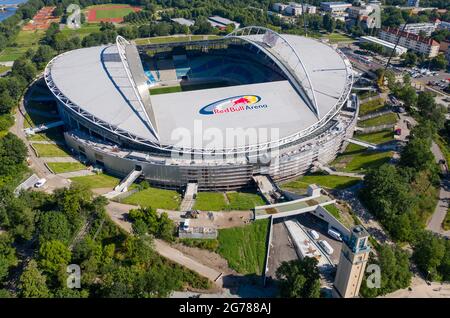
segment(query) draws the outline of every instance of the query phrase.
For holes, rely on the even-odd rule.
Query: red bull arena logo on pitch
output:
[[[232,97],[220,100],[207,105],[198,112],[203,115],[208,115],[229,113],[240,112],[242,111],[259,109],[268,107],[267,104],[256,104],[261,101],[261,97],[256,95],[241,95]]]

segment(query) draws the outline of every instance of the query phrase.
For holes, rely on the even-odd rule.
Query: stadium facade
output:
[[[354,76],[351,64],[341,52],[328,45],[312,39],[293,35],[281,35],[268,29],[259,27],[245,27],[221,38],[137,46],[118,36],[116,44],[75,50],[59,55],[48,64],[45,71],[45,81],[57,100],[59,112],[65,123],[65,139],[71,150],[111,173],[123,177],[135,173],[155,185],[170,188],[180,188],[191,182],[198,183],[199,190],[230,190],[250,186],[254,175],[268,175],[275,181],[289,180],[313,169],[317,161],[324,164],[333,160],[352,135],[356,124],[357,108],[349,99]],[[177,87],[178,92],[158,94],[171,85]]]

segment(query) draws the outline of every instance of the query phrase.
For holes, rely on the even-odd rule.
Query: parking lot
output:
[[[303,227],[308,230],[314,230],[319,233],[319,240],[324,240],[328,242],[334,250],[332,255],[329,256],[334,264],[338,264],[339,260],[342,243],[332,238],[327,234],[328,228],[328,223],[320,219],[309,213],[304,213],[295,217]]]

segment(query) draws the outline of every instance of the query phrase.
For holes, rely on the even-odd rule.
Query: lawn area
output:
[[[135,11],[130,7],[126,8],[110,8],[107,10],[97,10],[96,13],[96,19],[104,19],[117,18],[121,18]]]
[[[10,68],[12,67],[2,65],[0,65],[0,74],[2,74],[12,69]]]
[[[325,209],[338,220],[341,221],[342,219],[339,208],[337,207],[333,204],[329,204],[329,205],[324,206]]]
[[[76,171],[82,170],[86,169],[86,166],[81,163],[77,162],[49,162],[47,164],[54,173],[59,174],[57,173],[62,173]]]
[[[70,178],[73,182],[87,186],[87,187],[92,189],[99,188],[112,188],[119,184],[120,183],[120,179],[109,175],[103,174],[96,174],[98,175],[93,175],[76,177]]]
[[[312,184],[316,184],[324,188],[331,189],[342,189],[347,188],[354,185],[361,180],[357,178],[330,175],[322,173],[314,173],[312,174],[306,175],[295,180],[287,183],[282,184],[281,188],[294,192],[298,192],[299,189],[303,193],[307,189],[308,185]]]
[[[258,194],[239,192],[228,192],[226,194],[229,201],[229,206],[227,207],[231,210],[248,210],[252,209],[256,206],[260,206],[266,204],[262,197]]]
[[[437,133],[434,139],[434,140],[440,149],[444,156],[448,164],[450,161],[450,148],[445,138],[444,138],[438,134]]]
[[[355,42],[355,39],[352,38],[346,35],[345,35],[338,33],[333,33],[323,36],[323,38],[329,39],[330,43],[347,42]]]
[[[76,36],[80,36],[78,37],[83,38],[91,34],[91,33],[100,31],[100,24],[90,23],[85,23],[78,29],[73,29],[67,28],[67,27],[62,30],[61,33],[64,34],[70,38]]]
[[[33,144],[33,146],[36,150],[38,152],[38,156],[41,157],[67,157],[71,155],[65,150],[59,146],[54,144]]]
[[[376,168],[389,161],[393,154],[392,152],[379,152],[367,150],[364,147],[352,144],[349,144],[345,152],[337,157],[336,160],[330,164],[340,171],[360,173],[366,172],[369,169]]]
[[[177,86],[165,87],[161,87],[150,89],[150,94],[152,95],[165,94],[170,93],[181,92],[182,90],[181,86],[179,85]]]
[[[393,113],[389,113],[384,115],[373,118],[358,122],[357,126],[362,127],[367,127],[383,125],[388,124],[395,124],[398,120],[398,116]]]
[[[369,113],[374,112],[384,107],[384,100],[381,98],[377,98],[361,104],[360,106],[359,115],[365,115]]]
[[[178,210],[181,200],[181,196],[178,192],[171,190],[159,189],[151,187],[135,193],[125,198],[120,202],[135,205],[139,205],[143,207],[151,207],[155,209],[161,208],[162,209],[174,210]]]
[[[227,210],[228,206],[225,200],[223,192],[198,192],[197,195],[195,204],[193,208],[197,210],[210,211],[214,211]]]
[[[218,237],[219,243],[218,253],[226,259],[230,267],[240,273],[245,274],[254,274],[259,275],[263,272],[265,256],[266,243],[266,239],[268,232],[268,225],[269,221],[266,219],[258,220],[250,224],[243,227],[238,227],[226,229],[220,229]]]
[[[16,46],[11,46],[4,49],[0,54],[0,61],[13,61],[17,59],[25,53],[28,49],[35,48],[39,45],[39,42],[43,37],[46,32],[38,30],[39,31],[20,31],[15,40]]]
[[[354,138],[371,143],[376,144],[380,144],[388,142],[394,140],[394,132],[391,130],[383,130],[383,131],[371,133],[361,134],[356,134],[355,133]]]

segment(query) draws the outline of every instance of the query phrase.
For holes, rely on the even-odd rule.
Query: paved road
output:
[[[439,194],[439,200],[435,210],[427,225],[427,229],[436,233],[438,233],[448,237],[450,237],[450,231],[444,231],[442,228],[442,224],[446,216],[449,204],[450,196],[450,183],[448,177],[447,170],[443,168],[444,177],[441,181],[441,186]],[[445,160],[444,156],[441,151],[437,144],[434,141],[432,144],[431,150],[435,157],[437,163],[441,160]]]

